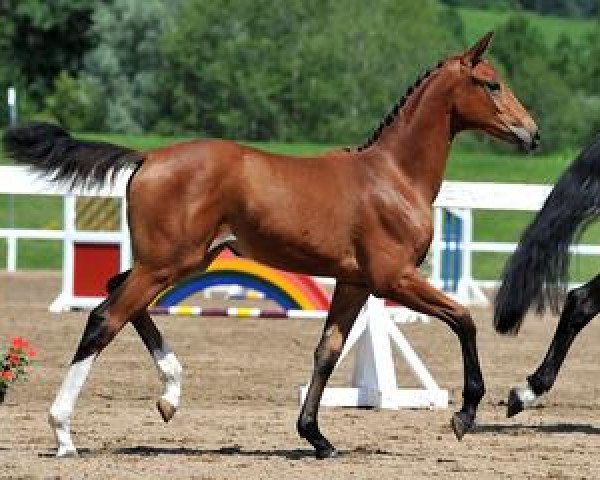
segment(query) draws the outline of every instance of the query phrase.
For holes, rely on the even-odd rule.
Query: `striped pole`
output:
[[[327,315],[327,311],[317,310],[294,310],[272,309],[264,309],[249,307],[208,308],[197,306],[179,306],[177,305],[168,307],[156,306],[149,309],[149,314],[164,315],[195,316],[210,317],[225,317],[248,318],[268,318],[275,319],[279,318],[298,319],[305,319],[309,318],[320,319],[324,319]]]

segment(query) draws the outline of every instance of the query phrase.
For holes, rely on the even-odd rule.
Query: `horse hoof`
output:
[[[524,410],[524,406],[523,402],[520,397],[516,388],[512,388],[509,393],[509,396],[507,404],[507,418],[510,418],[514,416]]]
[[[339,454],[337,450],[333,447],[329,448],[317,449],[315,454],[317,459],[321,460],[322,459],[330,458],[334,458],[338,456]]]
[[[78,453],[76,449],[74,448],[59,448],[56,454],[56,458],[76,458],[78,457]]]
[[[161,397],[157,402],[157,408],[164,422],[167,423],[172,419],[176,411],[176,409],[171,403]]]
[[[453,414],[451,421],[451,426],[456,437],[460,441],[468,431],[472,429],[473,425],[473,422],[463,418],[463,414],[460,412]]]

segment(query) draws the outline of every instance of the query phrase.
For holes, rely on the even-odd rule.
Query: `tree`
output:
[[[74,77],[63,71],[55,79],[53,92],[46,97],[44,115],[58,122],[65,127],[71,130],[78,131],[97,129],[103,122],[105,111],[104,98],[102,94],[102,88],[95,81],[84,76]]]
[[[20,83],[27,86],[27,93],[39,107],[44,97],[50,91],[55,77],[63,70],[73,74],[82,68],[84,55],[91,43],[87,33],[91,23],[91,15],[94,2],[90,0],[55,0],[51,2],[40,0],[0,0],[0,50],[3,65],[10,65],[13,77]]]
[[[109,131],[132,132],[140,132],[154,129],[168,108],[165,104],[167,97],[163,79],[167,66],[161,47],[161,40],[165,32],[174,28],[174,19],[179,7],[179,1],[145,0],[114,0],[109,3],[99,3],[93,13],[93,24],[91,31],[96,46],[85,55],[85,74],[98,85],[102,85],[103,95],[106,100],[106,116],[102,127]]]
[[[211,135],[256,139],[305,139],[340,142],[360,141],[374,128],[404,90],[425,67],[454,51],[459,42],[450,30],[422,27],[438,23],[440,8],[434,0],[424,0],[418,3],[381,0],[374,6],[359,0],[291,0],[287,2],[231,0],[216,3],[199,0],[190,0],[185,6],[174,30],[166,39],[166,49],[171,65],[170,85],[174,95],[174,116],[184,130],[199,130]]]
[[[493,54],[502,64],[509,75],[513,89],[522,102],[532,113],[540,128],[544,149],[553,149],[560,146],[577,144],[586,132],[585,118],[580,114],[584,104],[582,97],[577,95],[556,70],[552,69],[549,59],[553,58],[545,44],[541,33],[531,26],[525,17],[519,15],[510,17],[505,24],[498,29],[496,40],[492,47]],[[564,43],[560,49],[567,48]]]

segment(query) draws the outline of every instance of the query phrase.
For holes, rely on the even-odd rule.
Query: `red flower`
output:
[[[13,372],[9,371],[3,371],[0,375],[0,377],[4,379],[5,380],[9,381],[13,380],[14,376]]]
[[[20,362],[20,357],[19,355],[14,353],[10,353],[7,357],[11,364],[15,366],[19,364]]]
[[[12,347],[16,348],[17,349],[24,349],[28,347],[29,345],[27,341],[21,337],[17,336],[12,338]]]
[[[27,356],[31,359],[32,359],[36,357],[37,353],[34,349],[29,349],[27,352]]]

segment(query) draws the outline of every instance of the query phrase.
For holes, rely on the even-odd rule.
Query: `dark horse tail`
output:
[[[78,140],[74,138],[64,129],[56,125],[45,123],[31,123],[20,127],[9,128],[5,133],[3,139],[4,152],[18,164],[26,165],[52,180],[69,184],[70,188],[103,186],[107,181],[114,181],[118,172],[128,167],[135,166],[143,161],[143,154],[127,148],[103,142]]]
[[[517,248],[505,267],[502,282],[495,301],[494,325],[497,332],[516,334],[519,330],[525,314],[533,303],[540,314],[548,305],[554,313],[558,313],[566,288],[569,253],[569,247],[587,224],[600,213],[600,136],[585,148],[559,179],[542,208],[537,214],[534,220],[523,233]]]

